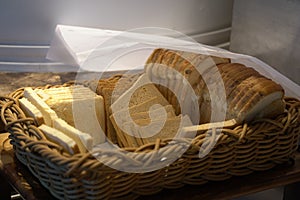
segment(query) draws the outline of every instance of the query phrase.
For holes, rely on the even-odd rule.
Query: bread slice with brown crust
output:
[[[207,55],[203,55],[191,52],[187,52],[167,49],[156,49],[149,58],[146,63],[145,70],[151,80],[155,80],[155,82],[158,82],[157,85],[163,83],[164,85],[157,86],[160,91],[173,106],[177,114],[181,113],[182,107],[179,105],[186,104],[195,104],[195,98],[192,99],[188,102],[183,100],[187,92],[186,84],[185,82],[187,81],[198,97],[200,105],[202,99],[201,95],[202,89],[198,87],[200,80],[202,79],[201,74],[207,70],[214,67],[219,64],[226,63],[230,63],[230,59]],[[183,113],[186,114],[193,115],[191,110],[189,113]],[[192,121],[196,123],[194,118]]]
[[[227,120],[234,119],[239,123],[252,120],[255,118],[266,117],[273,117],[283,112],[284,106],[283,98],[284,94],[283,88],[278,84],[260,74],[252,68],[238,63],[231,63],[230,59],[198,54],[190,52],[162,49],[156,49],[149,58],[145,67],[145,72],[151,79],[159,83],[164,83],[165,87],[158,86],[160,91],[173,106],[178,113],[181,105],[192,104],[195,99],[190,98],[191,93],[186,90],[186,84],[183,80],[187,80],[197,97],[200,115],[200,124],[210,122],[213,112],[223,112],[225,118],[220,120]],[[193,113],[187,113],[194,123]],[[172,89],[178,95],[179,99],[171,92]]]

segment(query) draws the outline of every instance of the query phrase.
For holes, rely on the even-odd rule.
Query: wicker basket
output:
[[[247,124],[243,124],[230,129],[226,128],[221,130],[221,135],[212,151],[203,158],[199,158],[199,151],[206,135],[209,134],[213,137],[215,130],[208,130],[198,133],[194,139],[183,139],[170,142],[172,140],[159,140],[155,143],[143,146],[139,148],[125,149],[124,150],[138,153],[133,157],[129,154],[111,151],[103,151],[99,153],[101,157],[119,165],[126,162],[127,167],[146,167],[154,162],[152,154],[159,154],[161,158],[166,157],[170,151],[180,151],[184,145],[189,145],[188,150],[172,164],[151,172],[143,173],[127,173],[110,168],[93,157],[90,153],[71,155],[64,154],[59,146],[46,140],[44,135],[37,127],[31,118],[27,118],[19,107],[18,100],[23,94],[22,88],[9,96],[0,98],[1,117],[6,126],[17,157],[20,161],[26,165],[29,169],[52,194],[59,199],[103,199],[123,197],[127,195],[133,197],[157,193],[164,188],[178,188],[186,184],[203,184],[209,181],[219,181],[227,179],[233,176],[240,176],[249,174],[254,171],[267,170],[275,166],[286,162],[293,158],[298,145],[298,141],[300,133],[300,101],[293,98],[285,98],[286,104],[286,112],[275,119],[263,119]]]

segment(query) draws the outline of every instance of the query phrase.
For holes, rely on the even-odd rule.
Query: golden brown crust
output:
[[[281,86],[271,80],[264,77],[255,70],[240,63],[230,63],[230,59],[187,52],[161,49],[153,52],[151,59],[152,63],[162,64],[168,66],[164,68],[157,65],[153,65],[146,71],[158,80],[167,82],[167,87],[175,89],[175,92],[181,93],[183,81],[173,75],[166,69],[170,68],[174,69],[182,75],[189,83],[198,97],[199,109],[201,118],[199,123],[204,123],[209,122],[211,114],[211,98],[216,98],[221,101],[219,94],[212,94],[215,92],[210,90],[215,87],[219,81],[223,81],[225,92],[226,93],[227,109],[226,119],[237,118],[237,121],[241,122],[246,118],[248,113],[252,113],[255,106],[261,102],[269,104],[273,97],[275,102],[277,97],[282,103],[282,99],[284,92]],[[174,107],[177,113],[180,110],[179,103],[175,95],[168,89],[162,86],[157,86],[161,92]],[[278,112],[274,111],[270,113],[280,113],[282,109],[282,104],[280,103],[273,103],[278,106]],[[279,94],[268,97],[275,93]],[[262,99],[268,99],[263,101]]]
[[[160,91],[173,106],[175,109],[177,114],[180,114],[181,109],[177,98],[174,94],[170,89],[173,89],[175,93],[180,93],[184,88],[182,87],[183,77],[187,80],[194,90],[199,97],[201,96],[202,89],[199,88],[199,80],[201,80],[201,75],[199,74],[206,70],[197,69],[197,65],[198,66],[205,62],[210,66],[204,67],[205,69],[222,63],[229,63],[231,59],[198,54],[191,52],[178,51],[174,50],[162,49],[156,49],[152,54],[147,61],[147,67],[146,72],[150,74],[150,77],[153,77],[161,83],[165,83],[165,86],[159,85],[156,86]],[[170,69],[174,69],[182,75],[182,78],[174,77],[176,76]],[[199,103],[201,103],[202,98],[199,98]]]

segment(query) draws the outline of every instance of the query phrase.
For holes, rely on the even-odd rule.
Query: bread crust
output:
[[[154,79],[167,82],[166,85],[173,89],[176,93],[181,93],[183,89],[183,81],[170,74],[172,68],[178,72],[189,82],[198,98],[200,117],[199,124],[210,122],[212,107],[212,99],[222,102],[226,101],[227,105],[226,117],[224,120],[236,119],[237,123],[252,120],[257,117],[273,117],[283,112],[284,102],[283,103],[284,90],[280,85],[260,74],[252,68],[239,63],[231,63],[230,59],[187,52],[163,49],[155,50],[148,61],[152,63],[145,71]],[[158,86],[160,91],[173,106],[179,115],[180,110],[180,102],[172,92],[165,87]],[[214,94],[215,90],[210,89],[217,87],[219,81],[223,81],[226,99],[222,99],[219,94]],[[277,107],[273,108],[271,112],[255,110],[259,108],[266,108],[273,103]],[[222,110],[222,104],[218,107]],[[162,63],[165,67],[158,65]]]

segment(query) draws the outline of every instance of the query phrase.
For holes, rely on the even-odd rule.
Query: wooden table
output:
[[[213,182],[200,186],[187,186],[174,190],[165,190],[155,195],[139,197],[142,199],[171,199],[187,199],[191,200],[195,199],[210,199],[208,200],[231,199],[236,198],[253,193],[281,186],[287,186],[285,200],[298,199],[295,193],[300,195],[300,191],[293,189],[294,185],[288,185],[300,181],[300,153],[297,153],[296,159],[294,165],[282,165],[268,171],[262,172],[258,172],[242,177],[235,177],[225,181],[219,182]],[[0,191],[1,199],[10,199],[11,190],[14,189],[26,200],[42,200],[46,199],[49,200],[54,199],[48,191],[40,185],[38,180],[32,175],[26,167],[18,161],[14,155],[12,147],[8,142],[4,142],[8,136],[7,132],[0,134],[0,176],[1,174]]]

